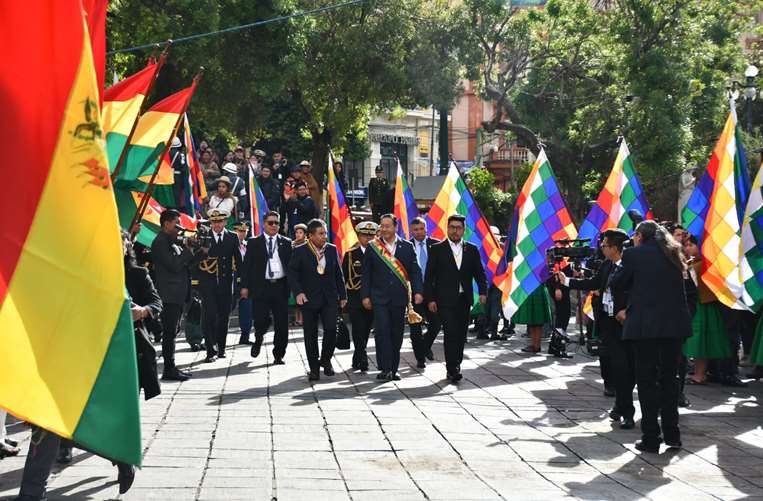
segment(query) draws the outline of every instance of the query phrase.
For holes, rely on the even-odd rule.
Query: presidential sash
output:
[[[408,295],[407,316],[409,324],[417,324],[422,322],[422,318],[414,309],[412,302],[412,291],[409,276],[407,271],[400,261],[391,253],[378,237],[369,242],[369,246],[390,270],[401,282],[403,286],[407,291]]]

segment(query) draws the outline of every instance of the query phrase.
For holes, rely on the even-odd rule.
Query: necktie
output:
[[[426,270],[428,257],[426,250],[426,241],[419,241],[419,264],[422,272]]]
[[[268,262],[267,266],[269,279],[273,277],[273,271],[271,270],[270,263],[271,258],[272,260],[273,254],[273,238],[269,236],[268,241]]]

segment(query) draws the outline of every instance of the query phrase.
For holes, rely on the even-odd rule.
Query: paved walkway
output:
[[[646,498],[697,501],[708,499],[763,499],[763,382],[742,390],[713,386],[687,389],[693,406],[681,411],[684,450],[648,456],[633,451],[638,430],[621,431],[606,418],[612,400],[603,396],[597,362],[581,352],[570,361],[519,353],[524,341],[488,342],[470,340],[463,368],[464,379],[458,387],[446,383],[441,341],[434,346],[437,360],[419,372],[406,340],[401,382],[376,382],[374,372],[363,374],[350,371],[351,351],[339,351],[334,361],[337,375],[309,385],[305,375],[306,363],[300,331],[292,331],[285,366],[272,366],[269,344],[257,360],[249,357],[249,347],[234,347],[226,360],[200,365],[201,355],[181,349],[179,363],[192,366],[195,377],[186,383],[163,383],[164,394],[142,405],[144,465],[126,499],[197,500],[417,500],[550,499],[631,500]],[[75,450],[74,463],[53,475],[48,499],[117,499],[116,469],[103,459]],[[24,456],[0,461],[0,499],[10,499],[16,494]],[[12,436],[28,447],[29,432],[18,425],[11,427]]]

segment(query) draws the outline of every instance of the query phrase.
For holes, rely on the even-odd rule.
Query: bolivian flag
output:
[[[130,142],[124,163],[115,181],[120,186],[133,185],[140,177],[151,176],[160,161],[168,142],[172,140],[176,132],[181,116],[186,110],[197,84],[198,79],[194,79],[193,85],[170,96],[156,104],[140,117],[135,131]]]
[[[113,172],[121,154],[127,143],[130,134],[139,115],[141,107],[160,67],[159,63],[151,62],[144,69],[129,77],[115,84],[105,91],[103,109],[103,128],[105,135],[110,172]]]
[[[5,353],[0,364],[0,405],[16,416],[68,438],[101,455],[134,464],[141,462],[141,449],[135,345],[129,306],[125,292],[122,246],[102,135],[98,91],[90,44],[80,0],[5,2],[3,12],[4,29],[0,34],[4,55],[13,63],[14,71],[0,72],[0,105],[9,118],[0,122],[0,147],[24,158],[24,175],[14,177],[14,186],[20,196],[0,198],[0,212],[4,217],[0,229],[0,343]],[[35,22],[34,37],[27,33],[30,18]]]
[[[161,229],[160,220],[160,215],[166,209],[162,205],[153,198],[150,198],[148,204],[140,222],[140,229],[136,236],[136,240],[146,247],[150,247],[154,239]],[[138,206],[145,195],[143,192],[133,192],[116,188],[115,191],[116,200],[120,219],[122,227],[127,228],[130,224],[137,211]],[[184,228],[191,231],[195,231],[197,223],[195,218],[181,212],[179,224]]]

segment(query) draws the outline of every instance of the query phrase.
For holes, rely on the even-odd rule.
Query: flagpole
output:
[[[142,218],[154,189],[156,179],[162,163],[162,159],[167,153],[171,145],[173,139],[177,134],[184,117],[185,109],[178,115],[178,119],[171,135],[165,144],[164,150],[158,158],[159,160],[149,181],[148,186],[143,196],[129,227],[131,232],[134,227]],[[200,81],[204,71],[203,66],[193,80],[194,88]],[[186,106],[186,110],[190,100],[191,96]]]
[[[159,73],[165,62],[168,56],[168,52],[172,42],[170,39],[167,46],[161,53],[157,62],[157,67],[155,71],[154,76],[149,84],[138,114],[127,137],[126,143],[121,152],[113,173],[111,175],[112,184],[116,179],[125,161],[130,144],[137,127],[140,117],[143,113],[148,102],[150,94],[158,77]]]

